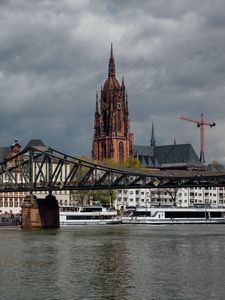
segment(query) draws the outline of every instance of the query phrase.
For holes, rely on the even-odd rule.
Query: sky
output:
[[[205,156],[208,163],[215,160],[225,163],[225,0],[219,0],[121,0],[0,0],[0,146],[9,146],[16,138],[23,148],[32,139],[41,139],[46,145],[69,154],[91,156],[96,91],[100,92],[101,87],[107,78],[110,47],[112,42],[116,67],[116,76],[120,83],[123,75],[127,90],[132,131],[136,145],[149,145],[152,122],[154,122],[156,145],[174,144],[174,138],[177,144],[190,143],[199,155],[199,129],[196,124],[179,119],[182,114],[198,120],[203,112],[207,123],[216,122],[216,127],[205,126],[205,137],[206,143]]]

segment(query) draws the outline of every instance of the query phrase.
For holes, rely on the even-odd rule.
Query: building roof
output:
[[[198,165],[202,165],[201,164],[198,157],[191,144],[171,144],[173,145],[155,146],[156,147],[148,146],[134,146],[134,156],[137,157],[144,166],[149,167],[172,168],[185,168]]]
[[[44,151],[48,150],[49,147],[45,145],[41,139],[34,139],[30,140],[24,148],[24,149],[29,147],[33,147],[38,149]],[[9,153],[11,147],[9,146],[7,147],[0,147],[0,162],[1,162],[5,159],[6,159]]]
[[[49,147],[45,145],[41,139],[33,139],[29,141],[25,147],[25,148],[32,147],[39,149],[39,150],[46,151]]]
[[[138,155],[148,155],[153,156],[154,154],[154,147],[150,146],[134,145],[133,151],[135,156]]]
[[[182,164],[193,165],[200,164],[199,158],[198,157],[191,144],[171,144],[173,145],[157,146],[156,146],[154,150],[154,154],[157,158],[161,166],[169,164]]]
[[[225,170],[225,169],[224,165],[217,163],[213,163],[208,165],[206,170],[210,172],[214,172],[213,173],[215,172],[217,173],[224,172]]]
[[[159,167],[158,161],[156,157],[154,155],[154,147],[150,146],[134,145],[133,151],[134,153],[134,157],[137,157],[141,163],[144,167]]]
[[[33,139],[29,141],[25,147],[25,148],[30,147],[38,147],[36,146],[42,147],[46,147],[46,146],[41,139]]]

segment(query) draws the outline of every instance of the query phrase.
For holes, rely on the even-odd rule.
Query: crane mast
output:
[[[211,123],[205,121],[204,117],[204,113],[201,113],[200,118],[199,120],[196,120],[190,117],[186,116],[181,116],[180,119],[195,123],[198,125],[196,126],[200,128],[200,161],[203,163],[205,163],[205,126],[209,126],[211,128],[215,126],[216,126],[216,124],[215,122],[211,122]]]

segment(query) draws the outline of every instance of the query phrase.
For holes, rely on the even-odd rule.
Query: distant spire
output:
[[[108,76],[109,77],[115,77],[115,64],[113,54],[113,44],[111,43],[110,59],[109,60]]]
[[[98,106],[98,92],[96,92],[96,113],[100,112],[99,111]]]
[[[110,55],[110,59],[113,59],[113,44],[111,42],[111,48]]]
[[[174,145],[176,145],[176,137],[174,137]]]
[[[156,143],[154,131],[154,124],[152,121],[152,125],[151,138],[151,146],[154,147],[156,146]]]
[[[124,77],[122,75],[122,87],[124,87]]]

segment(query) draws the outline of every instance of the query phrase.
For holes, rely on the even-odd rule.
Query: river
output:
[[[135,225],[87,226],[63,227],[51,230],[22,230],[18,227],[0,227],[0,300],[6,300],[19,299],[23,300],[92,299],[100,300],[107,299],[225,299],[225,225],[173,225],[165,226]]]

